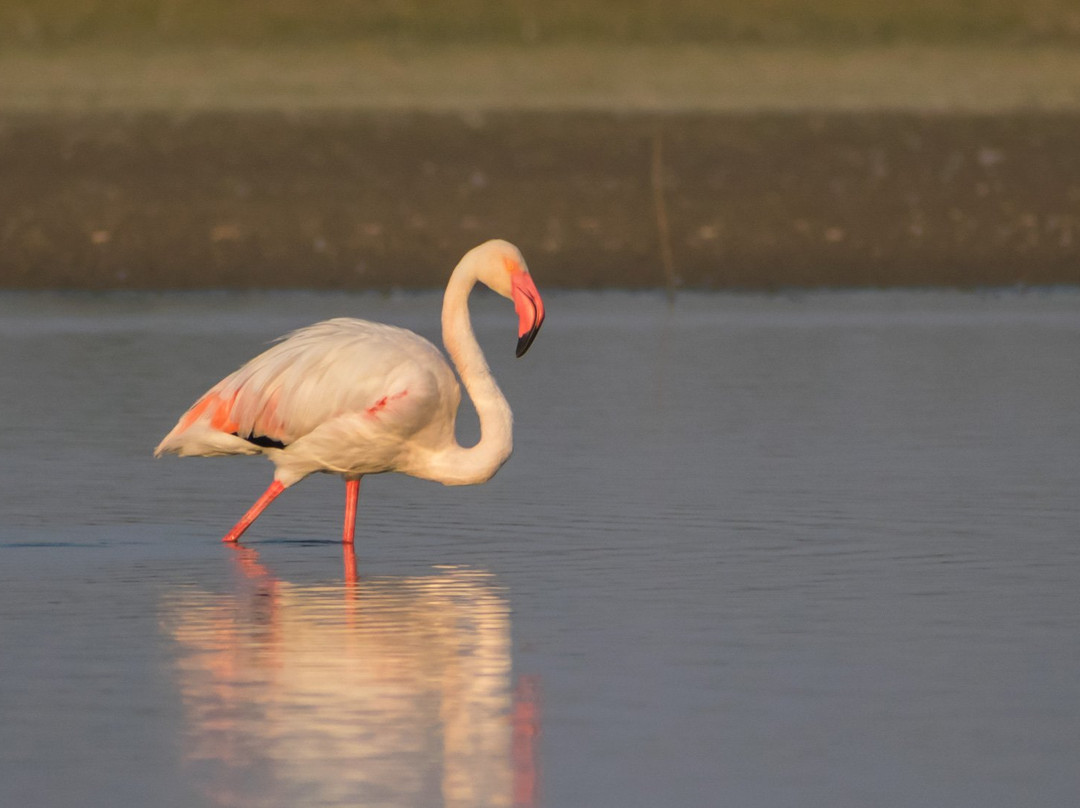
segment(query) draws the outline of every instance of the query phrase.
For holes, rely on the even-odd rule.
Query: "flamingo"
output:
[[[544,305],[519,250],[507,241],[491,239],[467,252],[452,272],[444,294],[442,317],[443,344],[480,418],[481,438],[472,448],[458,445],[454,429],[461,393],[455,373],[435,345],[407,329],[350,318],[334,318],[295,331],[215,385],[192,405],[156,448],[155,457],[171,452],[181,456],[264,455],[276,466],[271,485],[222,539],[234,543],[280,493],[314,472],[336,473],[347,481],[343,543],[353,544],[360,479],[367,474],[398,472],[451,485],[479,484],[491,479],[512,453],[512,411],[494,378],[473,333],[468,307],[469,294],[478,281],[513,301],[519,322],[517,357],[527,352],[544,320]]]

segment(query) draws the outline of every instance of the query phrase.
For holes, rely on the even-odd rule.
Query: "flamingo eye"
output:
[[[521,266],[517,260],[510,256],[504,256],[503,261],[505,270],[511,275],[523,271]]]

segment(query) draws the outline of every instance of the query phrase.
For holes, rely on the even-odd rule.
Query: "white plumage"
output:
[[[486,482],[512,452],[512,414],[473,335],[467,304],[468,294],[478,280],[514,302],[519,318],[518,356],[524,354],[544,320],[543,304],[519,251],[510,243],[494,239],[466,253],[452,274],[444,298],[442,321],[444,344],[478,412],[482,437],[476,446],[464,449],[455,442],[455,421],[462,394],[453,370],[436,346],[407,329],[350,318],[331,319],[293,332],[211,388],[182,417],[154,452],[203,456],[264,453],[276,466],[274,483],[224,539],[233,542],[280,492],[316,471],[340,474],[348,481],[344,541],[352,542],[359,478],[366,474],[396,471],[453,485]]]

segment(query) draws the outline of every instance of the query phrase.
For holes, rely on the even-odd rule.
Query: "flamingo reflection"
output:
[[[164,599],[162,625],[178,646],[175,669],[187,725],[185,760],[198,785],[217,806],[329,805],[398,806],[510,806],[532,808],[537,804],[536,740],[539,730],[537,682],[525,676],[511,689],[509,609],[504,595],[487,572],[448,566],[423,576],[358,578],[352,544],[345,546],[345,584],[297,585],[275,578],[251,548],[238,546],[232,554],[238,574],[233,591],[222,594],[187,586]]]

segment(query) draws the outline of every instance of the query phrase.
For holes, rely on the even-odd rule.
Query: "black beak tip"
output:
[[[516,357],[521,358],[527,351],[532,341],[532,334],[531,332],[519,338],[516,350]]]
[[[539,326],[532,329],[520,337],[517,344],[516,353],[516,357],[519,358],[525,354],[534,340],[539,330]]]

